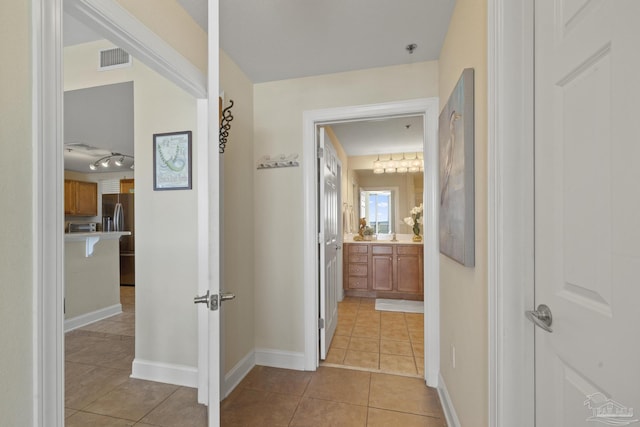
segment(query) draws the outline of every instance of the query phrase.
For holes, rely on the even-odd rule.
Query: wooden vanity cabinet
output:
[[[423,299],[423,245],[359,243],[344,243],[344,269],[343,286],[346,296],[390,298],[419,300]]]
[[[98,196],[97,183],[71,180],[65,180],[64,187],[65,215],[84,216],[97,216],[97,208]]]
[[[372,290],[377,291],[393,291],[393,246],[389,245],[381,245],[377,246],[371,245],[372,251],[371,259],[372,271]]]

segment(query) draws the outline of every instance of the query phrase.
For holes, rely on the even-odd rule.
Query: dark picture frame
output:
[[[153,162],[154,184],[154,191],[175,190],[188,190],[192,189],[192,131],[181,131],[179,132],[153,134]]]

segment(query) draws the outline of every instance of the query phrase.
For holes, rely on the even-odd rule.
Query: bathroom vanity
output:
[[[423,300],[424,294],[423,284],[424,280],[423,244],[403,241],[399,242],[388,241],[381,241],[345,242],[343,255],[343,285],[345,296],[418,300]]]

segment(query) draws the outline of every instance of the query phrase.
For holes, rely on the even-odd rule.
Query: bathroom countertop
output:
[[[418,242],[414,242],[412,239],[413,235],[405,234],[398,234],[395,241],[391,240],[391,236],[387,237],[385,234],[385,238],[381,239],[369,240],[365,240],[357,241],[353,240],[354,236],[358,236],[353,234],[348,234],[343,236],[343,243],[369,244],[383,244],[381,245],[389,244],[393,244],[422,245],[423,241]]]

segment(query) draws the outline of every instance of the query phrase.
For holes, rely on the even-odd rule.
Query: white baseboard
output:
[[[114,305],[65,320],[64,323],[64,329],[65,333],[87,325],[113,316],[122,313],[122,305],[118,303]]]
[[[231,393],[256,364],[255,359],[255,352],[252,350],[244,357],[225,375],[223,385],[222,383],[221,397],[224,399]]]
[[[196,367],[175,364],[171,364],[144,360],[136,358],[133,362],[131,378],[140,379],[194,388],[198,388],[198,371]]]
[[[271,349],[257,348],[255,350],[255,365],[297,370],[304,370],[305,365],[304,360],[304,353],[284,351]]]
[[[458,418],[454,407],[447,389],[443,378],[441,374],[439,376],[439,381],[438,392],[448,426],[451,427],[461,427],[460,422]]]

